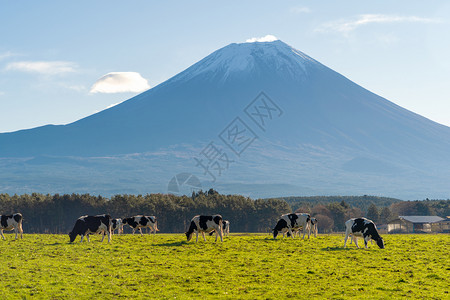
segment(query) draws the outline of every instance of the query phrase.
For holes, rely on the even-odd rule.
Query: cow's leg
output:
[[[288,228],[288,232],[289,232],[292,239],[294,239],[293,233],[291,229],[292,228]]]
[[[3,240],[5,240],[5,238],[3,234],[3,229],[1,229],[0,232],[1,235]]]
[[[108,243],[112,242],[111,241],[112,236],[111,233],[111,229],[110,229],[108,230],[107,231],[108,239]]]
[[[16,227],[14,228],[15,236],[15,241],[17,239],[18,235],[18,228]]]
[[[353,239],[357,248],[359,248],[357,240],[357,237],[355,236],[353,236]]]
[[[202,233],[201,231],[204,241],[206,242],[205,234],[203,230]]]
[[[102,233],[102,238],[101,242],[103,242],[104,238],[106,234],[106,233],[104,230]]]
[[[137,229],[133,228],[133,233],[132,234],[134,235],[136,230]]]
[[[349,231],[348,233],[347,229],[345,235],[344,248],[346,248],[346,246],[347,240],[349,236]]]
[[[368,246],[368,243],[370,239],[371,238],[367,236],[365,237],[364,238],[365,247],[367,250]],[[356,244],[356,241],[355,242]]]
[[[83,241],[84,236],[85,235],[81,234],[81,238],[80,243],[84,242]]]
[[[218,233],[219,237],[220,235],[221,242],[223,242],[223,231],[221,226]],[[217,234],[216,236],[216,242],[217,240]]]
[[[198,231],[196,231],[196,243],[198,243]]]
[[[139,231],[141,235],[142,236],[143,236],[142,229],[140,226]]]

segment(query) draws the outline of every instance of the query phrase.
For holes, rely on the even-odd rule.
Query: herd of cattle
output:
[[[70,242],[74,241],[79,234],[82,242],[84,237],[89,240],[89,234],[103,234],[102,241],[107,234],[109,243],[112,235],[116,229],[120,235],[123,231],[123,225],[129,225],[132,229],[134,234],[137,228],[142,236],[142,228],[149,228],[151,233],[155,234],[158,230],[156,217],[139,215],[122,219],[113,219],[108,215],[86,216],[78,217],[72,231],[69,234]],[[317,237],[317,220],[313,218],[307,213],[292,213],[282,215],[273,230],[273,238],[276,239],[279,233],[292,238],[298,233],[300,236],[300,231],[303,231],[303,240],[307,232],[309,240],[312,231]],[[219,236],[223,243],[223,235],[229,235],[230,222],[223,219],[221,215],[217,214],[215,215],[196,215],[191,221],[188,231],[185,233],[188,241],[192,239],[194,233],[196,233],[196,242],[198,242],[198,236],[200,232],[206,242],[205,233],[216,234],[215,242]],[[374,240],[380,248],[384,249],[384,241],[378,233],[375,225],[372,221],[365,218],[353,218],[345,222],[346,229],[344,246],[345,248],[349,236],[353,240],[358,248],[357,237],[363,237],[366,249],[370,240]],[[22,225],[23,217],[19,212],[12,215],[0,215],[0,233],[4,240],[3,230],[14,230],[16,240],[19,233],[23,238],[23,232]]]

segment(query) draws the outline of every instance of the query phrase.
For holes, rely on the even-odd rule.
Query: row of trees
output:
[[[213,214],[218,213],[231,222],[233,232],[267,232],[274,226],[278,218],[282,214],[290,211],[290,207],[284,200],[274,199],[262,199],[254,200],[238,195],[222,195],[213,190],[194,194],[190,197],[161,194],[135,195],[116,195],[109,199],[104,197],[85,194],[46,195],[34,193],[30,195],[16,195],[0,194],[0,214],[11,214],[20,211],[24,217],[24,230],[29,233],[68,233],[78,217],[84,215],[109,214],[114,218],[122,218],[139,214],[156,216],[158,221],[158,228],[163,232],[184,232],[188,227],[190,221],[195,214]]]
[[[305,202],[306,197],[289,205],[283,198],[261,199],[255,200],[238,195],[222,195],[211,188],[209,191],[193,193],[191,197],[162,194],[134,195],[116,195],[110,198],[85,194],[46,195],[34,193],[30,195],[16,195],[0,194],[0,214],[11,214],[15,212],[21,212],[24,216],[24,227],[26,232],[33,233],[66,233],[70,231],[77,218],[83,215],[110,214],[113,218],[126,217],[140,214],[147,215],[155,215],[158,220],[158,227],[163,232],[183,232],[187,229],[192,216],[199,214],[212,214],[219,213],[232,224],[232,232],[270,232],[275,225],[280,215],[293,211],[299,212],[307,212],[319,220],[319,232],[330,232],[343,231],[345,221],[351,218],[364,216],[379,224],[384,224],[401,215],[438,215],[444,217],[450,215],[450,200],[400,201],[394,201],[390,198],[380,198],[378,204],[390,204],[383,206],[377,205],[373,202],[363,203],[360,198],[350,197],[348,201],[340,197],[338,202],[329,201],[331,197],[322,197],[321,201],[313,202],[310,196]],[[349,205],[349,201],[360,206]],[[369,200],[368,196],[361,196]]]

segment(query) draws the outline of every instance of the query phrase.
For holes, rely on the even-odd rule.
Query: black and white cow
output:
[[[222,223],[222,228],[223,234],[224,236],[228,236],[229,235],[230,223],[228,220],[223,220]],[[215,232],[214,230],[209,233],[210,236],[214,234]]]
[[[291,213],[282,215],[278,222],[273,230],[273,236],[275,240],[279,232],[283,233],[283,234],[287,232],[290,237],[294,238],[293,234],[293,230],[295,231],[301,228],[304,230],[303,239],[304,239],[306,233],[306,229],[308,228],[311,218],[309,214],[305,213]],[[310,233],[308,233],[308,238],[310,237]]]
[[[111,222],[111,233],[114,234],[115,230],[117,230],[119,235],[120,234],[123,233],[123,226],[122,219],[118,218],[116,219],[112,219]]]
[[[384,242],[380,235],[379,235],[375,225],[372,221],[365,218],[353,218],[345,222],[346,229],[345,236],[344,248],[346,247],[346,243],[349,236],[352,235],[356,245],[358,249],[357,238],[362,236],[364,238],[365,248],[369,247],[368,246],[368,241],[372,239],[372,240],[376,241],[377,245],[382,249],[384,249]]]
[[[133,235],[135,232],[137,228],[142,236],[143,234],[141,229],[144,228],[149,228],[150,230],[150,234],[152,231],[155,235],[157,230],[158,232],[159,230],[157,227],[157,221],[155,216],[148,216],[138,215],[133,217],[125,218],[122,221],[123,225],[127,225],[128,224],[133,230]]]
[[[200,215],[194,216],[191,221],[189,229],[186,233],[187,241],[191,240],[195,230],[196,236],[196,242],[198,242],[198,235],[199,231],[202,235],[205,242],[206,240],[204,233],[209,233],[215,230],[216,236],[215,240],[217,243],[217,239],[218,235],[223,243],[223,232],[222,228],[223,224],[223,220],[222,216],[217,214],[218,215],[212,215],[208,216],[204,215]]]
[[[223,230],[223,234],[226,236],[230,235],[229,234],[230,228],[230,222],[227,220],[223,220],[223,224],[222,226]]]
[[[318,223],[317,219],[313,217],[312,219],[311,217],[310,226],[311,226],[310,229],[314,233],[314,237],[317,237],[318,231],[318,227],[317,223]]]
[[[19,232],[22,240],[23,236],[23,232],[22,225],[23,218],[21,214],[20,213],[16,213],[12,215],[0,215],[0,232],[3,240],[5,238],[3,234],[3,230],[8,230],[6,231],[14,230],[15,234],[15,239],[17,239],[18,235]]]
[[[111,240],[111,216],[107,215],[88,216],[82,216],[78,218],[75,224],[73,230],[69,233],[70,241],[71,243],[76,239],[77,235],[81,235],[81,243],[83,240],[84,236],[86,236],[89,243],[89,234],[103,233],[102,242],[104,241],[105,232],[108,236],[108,244]]]

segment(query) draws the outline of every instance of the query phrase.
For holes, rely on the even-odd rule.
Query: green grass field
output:
[[[100,243],[101,236],[92,236],[90,244],[86,242],[69,244],[67,235],[25,235],[23,240],[13,241],[14,235],[6,234],[7,240],[0,242],[2,264],[1,271],[0,299],[91,299],[95,297],[156,299],[167,298],[189,299],[246,298],[251,299],[324,298],[341,299],[345,298],[386,299],[391,298],[406,299],[450,299],[450,235],[384,235],[386,249],[380,249],[375,245],[369,245],[369,249],[356,249],[354,244],[348,245],[347,250],[343,248],[343,235],[324,235],[308,240],[281,238],[274,240],[267,234],[236,234],[225,238],[223,243],[214,243],[214,237],[208,237],[206,243],[200,238],[199,243],[185,241],[185,236],[181,234],[158,234],[154,237],[149,235],[130,235],[114,236],[111,243]]]

